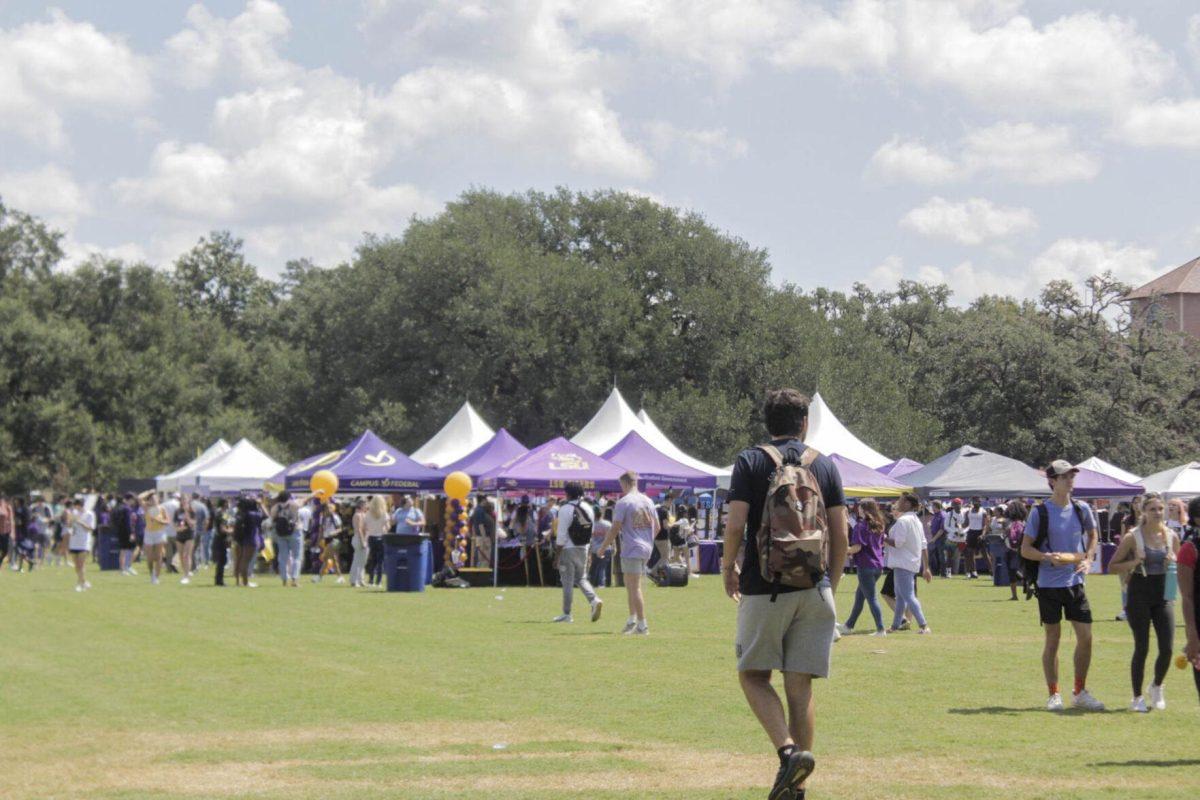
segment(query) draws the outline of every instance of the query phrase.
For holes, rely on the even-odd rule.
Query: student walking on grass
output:
[[[637,489],[638,476],[636,472],[629,471],[620,476],[619,480],[623,495],[614,506],[612,524],[599,549],[600,555],[604,554],[615,539],[620,535],[620,562],[627,594],[629,614],[622,633],[628,635],[648,635],[648,630],[642,588],[644,576],[648,573],[647,564],[652,552],[654,540],[659,530],[659,522],[654,503]]]
[[[1192,673],[1198,693],[1200,693],[1200,631],[1197,624],[1200,619],[1200,570],[1197,562],[1200,555],[1200,542],[1195,538],[1187,538],[1180,548],[1178,559],[1178,580],[1181,604],[1185,625],[1186,644],[1183,655],[1192,668]],[[1189,517],[1194,525],[1200,518],[1200,498],[1195,498],[1189,504],[1188,511]]]
[[[742,451],[734,462],[724,540],[723,577],[726,593],[738,603],[735,651],[739,681],[747,702],[776,750],[780,765],[768,797],[772,800],[803,800],[806,781],[816,765],[812,751],[815,723],[812,680],[829,675],[836,616],[833,598],[847,554],[847,517],[842,481],[832,460],[803,445],[808,423],[809,398],[792,388],[768,391],[763,411],[770,443]],[[771,683],[772,671],[782,672],[787,709]],[[737,555],[746,541],[740,566]]]
[[[592,623],[600,618],[603,603],[595,592],[587,576],[587,561],[595,519],[595,511],[591,504],[583,500],[582,486],[576,482],[569,482],[565,485],[566,501],[562,506],[556,520],[556,543],[562,595],[562,614],[552,621],[559,623],[571,623],[573,594],[577,585],[590,605]]]
[[[68,527],[64,534],[75,569],[77,580],[75,591],[82,592],[91,588],[91,584],[86,579],[86,564],[88,555],[91,550],[92,538],[96,525],[94,513],[86,509],[82,499],[77,499],[69,504],[66,516]]]
[[[849,553],[856,568],[858,583],[851,612],[845,624],[839,627],[843,636],[851,633],[865,604],[869,609],[876,625],[875,636],[886,635],[882,613],[876,593],[876,587],[884,566],[885,521],[877,503],[870,499],[861,501],[859,508],[862,518],[856,523],[850,536]]]
[[[1071,495],[1078,470],[1065,460],[1052,461],[1045,471],[1053,496],[1033,508],[1028,518],[1022,541],[1021,557],[1038,564],[1036,587],[1040,619],[1044,629],[1043,670],[1049,693],[1046,709],[1060,712],[1064,706],[1059,684],[1058,650],[1061,638],[1061,621],[1064,616],[1072,624],[1076,638],[1074,657],[1075,678],[1072,706],[1085,710],[1102,711],[1105,706],[1087,691],[1086,684],[1092,653],[1092,616],[1084,585],[1084,576],[1089,569],[1097,547],[1097,526],[1091,510],[1086,504],[1073,500]]]
[[[152,489],[139,497],[145,504],[145,519],[144,550],[147,560],[151,584],[156,586],[159,582],[163,564],[164,554],[169,533],[169,521],[167,510],[159,503],[157,493]]]
[[[1164,521],[1165,504],[1159,493],[1149,493],[1144,496],[1140,525],[1125,535],[1109,563],[1109,571],[1128,576],[1126,610],[1127,621],[1134,638],[1134,648],[1131,664],[1131,678],[1133,693],[1130,710],[1145,713],[1151,708],[1162,710],[1166,708],[1163,683],[1170,667],[1173,647],[1174,619],[1172,598],[1167,597],[1166,579],[1169,566],[1175,561],[1179,546],[1178,536]],[[1148,655],[1151,626],[1157,639],[1158,652],[1154,667],[1154,678],[1149,690],[1151,704],[1148,708],[1143,692],[1145,666]]]
[[[884,540],[888,567],[892,569],[896,596],[896,603],[892,627],[887,632],[892,633],[899,631],[909,608],[919,627],[919,634],[930,634],[931,630],[924,616],[922,607],[915,594],[915,580],[919,572],[928,584],[933,578],[928,566],[927,552],[923,529],[915,513],[920,501],[914,493],[906,492],[895,502],[894,507],[897,517]]]

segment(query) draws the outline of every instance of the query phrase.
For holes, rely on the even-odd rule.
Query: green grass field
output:
[[[0,798],[97,798],[131,800],[178,798],[694,798],[764,798],[777,761],[736,686],[731,645],[735,608],[712,575],[681,589],[648,590],[649,638],[623,637],[624,589],[602,590],[607,609],[600,623],[548,624],[560,604],[558,589],[431,590],[419,595],[378,593],[325,584],[285,590],[265,575],[258,590],[214,589],[206,572],[190,587],[94,572],[92,592],[77,594],[68,568],[47,568],[31,575],[0,572],[0,786]],[[835,646],[833,679],[818,682],[817,766],[809,797],[868,798],[1195,797],[1200,791],[1200,709],[1190,675],[1172,668],[1166,684],[1169,709],[1145,715],[1127,713],[1130,633],[1112,620],[1119,600],[1115,579],[1100,576],[1089,583],[1098,621],[1091,688],[1114,711],[1092,715],[1045,713],[1036,604],[1007,602],[1007,590],[957,579],[920,588],[934,636],[847,637]],[[847,614],[855,579],[848,576],[839,595],[839,615]],[[1068,635],[1063,684],[1071,685]]]

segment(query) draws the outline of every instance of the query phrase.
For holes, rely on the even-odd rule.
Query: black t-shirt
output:
[[[757,595],[772,594],[776,588],[761,577],[756,540],[770,478],[775,468],[771,457],[755,446],[741,452],[734,464],[728,500],[745,502],[749,505],[745,535],[745,547],[740,579],[740,590],[742,595]],[[821,454],[812,462],[811,470],[821,489],[822,497],[827,510],[846,505],[841,478],[831,458]],[[798,439],[779,439],[771,442],[781,453],[786,461],[798,463],[807,447]],[[778,587],[779,594],[799,590],[793,587]]]

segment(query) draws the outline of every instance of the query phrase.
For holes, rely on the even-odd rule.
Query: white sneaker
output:
[[[130,567],[127,572],[128,575],[134,576],[138,575],[137,571],[132,567]]]
[[[849,635],[852,633],[852,629],[848,627],[843,623],[836,623],[835,630],[839,635]]]
[[[93,587],[92,586],[89,581],[85,581],[83,585],[85,590],[89,590]]]
[[[182,585],[186,585],[190,584],[190,577],[186,576],[180,580],[180,584]]]
[[[879,629],[870,634],[870,636],[875,637],[886,637],[888,632],[884,629]]]
[[[1151,702],[1151,706],[1156,710],[1165,710],[1166,706],[1163,687],[1160,685],[1157,686],[1152,684],[1149,689],[1149,694]]]
[[[253,582],[248,582],[248,585],[247,583],[248,588],[258,588],[258,584]]]
[[[629,634],[633,633],[636,627],[636,620],[628,620],[625,624],[621,632],[623,634]]]
[[[634,630],[634,635],[648,635],[649,632],[647,623],[643,623],[637,625]]]
[[[568,614],[563,614],[556,617],[551,621],[554,623],[569,623],[573,622],[572,616]]]
[[[833,642],[837,643],[842,637],[842,633],[838,629],[836,625],[832,637]]]
[[[345,579],[343,576],[339,576],[337,579],[336,583],[339,584],[343,584],[345,583]]]
[[[1064,710],[1064,704],[1062,696],[1060,693],[1053,693],[1048,699],[1046,705],[1046,710],[1055,712]]]
[[[158,585],[159,583],[159,577],[157,576],[151,576],[151,584],[154,585]]]
[[[75,587],[75,591],[78,592],[83,592],[84,590],[83,586],[81,584],[77,584]]]
[[[927,625],[918,630],[918,635],[927,635],[932,633],[931,627]]]
[[[1085,689],[1083,691],[1073,696],[1073,707],[1089,711],[1104,711],[1105,707],[1103,703],[1095,698]]]
[[[1148,713],[1149,709],[1147,707],[1143,697],[1139,696],[1133,699],[1128,710],[1139,713]]]
[[[602,611],[603,601],[597,597],[595,601],[591,605],[591,620],[593,623],[599,620]]]

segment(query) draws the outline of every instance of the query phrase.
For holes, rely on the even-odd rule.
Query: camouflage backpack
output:
[[[822,493],[810,466],[820,453],[812,448],[806,448],[798,464],[787,463],[779,450],[772,445],[761,445],[760,449],[770,457],[776,467],[770,478],[757,539],[760,571],[764,580],[778,587],[783,586],[805,589],[816,587],[827,571],[828,521]]]

